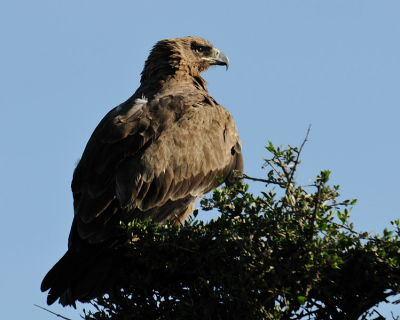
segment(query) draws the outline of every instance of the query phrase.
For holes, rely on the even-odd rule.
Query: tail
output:
[[[111,289],[119,272],[123,255],[120,249],[123,247],[105,246],[99,243],[88,250],[83,252],[79,252],[73,249],[69,249],[65,254],[53,267],[47,274],[43,280],[41,286],[42,293],[50,289],[47,299],[47,304],[51,306],[58,298],[61,305],[65,306],[72,306],[76,308],[75,301],[87,302],[104,294]]]

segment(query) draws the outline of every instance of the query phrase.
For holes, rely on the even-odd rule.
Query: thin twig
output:
[[[386,319],[375,309],[372,311],[376,313],[381,317],[378,317],[378,319]]]
[[[315,206],[313,214],[312,213],[311,230],[310,239],[314,238],[313,237],[314,231],[314,225],[317,213],[319,209],[319,205],[321,189],[321,182],[318,186],[318,190],[317,197],[315,202]]]
[[[249,176],[243,173],[241,174],[241,178],[250,179],[248,180],[258,181],[266,183],[271,183],[271,181],[263,179],[255,178]]]
[[[292,180],[293,180],[293,176],[296,170],[297,165],[299,162],[299,158],[302,150],[308,138],[309,132],[310,134],[311,125],[310,123],[310,125],[307,132],[306,136],[298,152],[296,160],[290,176],[288,180],[288,185],[289,187]]]
[[[269,164],[278,175],[283,181],[284,179],[284,178],[278,170],[273,166],[272,161],[273,160],[271,160],[266,159],[262,158],[269,163]]]
[[[182,228],[183,225],[178,216],[176,215],[178,214],[174,214],[176,219],[179,223]]]
[[[68,318],[56,313],[45,308],[38,305],[34,304],[37,308],[38,307],[55,315],[58,317],[60,317],[67,320],[73,320],[69,318]]]

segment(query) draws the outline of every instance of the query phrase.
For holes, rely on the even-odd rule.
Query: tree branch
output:
[[[56,313],[49,310],[45,308],[38,305],[34,304],[35,306],[40,308],[44,310],[57,316],[58,317],[62,318],[66,320],[73,320],[69,318],[68,318]]]

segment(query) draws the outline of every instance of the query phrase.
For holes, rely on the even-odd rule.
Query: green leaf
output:
[[[307,299],[307,297],[303,296],[297,296],[298,301],[302,306],[304,304]]]
[[[327,230],[326,229],[328,225],[327,224],[327,223],[324,223],[320,225],[319,228],[321,231]]]
[[[325,170],[321,172],[321,180],[324,185],[327,181],[328,183],[329,177],[331,172],[329,170]]]
[[[266,149],[272,153],[274,153],[275,152],[274,147],[271,141],[269,141],[269,146],[265,147]]]

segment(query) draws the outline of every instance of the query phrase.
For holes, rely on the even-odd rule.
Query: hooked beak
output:
[[[226,70],[228,70],[229,66],[229,59],[226,55],[226,54],[219,50],[215,48],[214,47],[211,51],[211,53],[208,57],[204,57],[201,59],[207,60],[210,64],[211,65],[224,65],[226,66]]]

